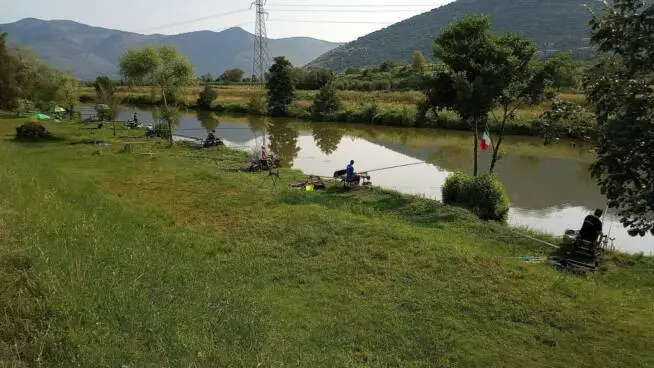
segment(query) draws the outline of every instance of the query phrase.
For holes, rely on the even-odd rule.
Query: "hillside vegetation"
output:
[[[231,150],[193,151],[180,147],[169,149],[155,140],[145,144],[138,152],[152,151],[155,156],[121,153],[122,141],[139,141],[123,130],[113,139],[109,130],[87,130],[66,122],[46,125],[61,141],[31,144],[13,142],[10,135],[21,120],[0,120],[0,182],[0,285],[0,364],[8,366],[88,367],[143,366],[334,366],[449,367],[641,367],[654,365],[654,353],[651,349],[654,290],[650,258],[613,255],[606,259],[599,274],[586,278],[562,274],[546,264],[520,262],[519,255],[546,255],[550,250],[510,235],[502,225],[480,222],[465,212],[432,201],[378,190],[307,192],[261,186],[263,175],[232,172],[248,162],[242,154]],[[282,170],[282,185],[299,173]],[[107,139],[111,145],[104,147],[91,144],[96,139]]]
[[[536,41],[541,50],[572,50],[575,57],[587,57],[590,51],[583,49],[588,46],[590,12],[583,4],[587,4],[596,9],[600,8],[601,2],[591,2],[579,0],[515,0],[511,1],[499,0],[459,0],[395,24],[329,51],[307,65],[313,67],[325,67],[340,71],[350,67],[377,66],[385,61],[410,62],[413,51],[418,49],[428,58],[432,57],[432,42],[448,24],[469,15],[490,15],[493,21],[493,30],[497,32],[516,32]]]
[[[76,77],[86,80],[93,80],[99,75],[118,76],[118,59],[124,50],[149,44],[167,44],[175,46],[190,58],[198,75],[208,73],[219,75],[225,70],[231,68],[238,68],[246,71],[248,75],[252,74],[252,55],[253,35],[240,28],[231,28],[218,32],[202,31],[173,35],[146,35],[90,26],[70,21],[60,20],[47,21],[29,18],[8,24],[0,24],[0,30],[9,34],[9,40],[32,48],[42,60],[51,66],[65,70],[72,70]],[[338,46],[340,44],[304,37],[292,37],[294,38],[270,39],[268,43],[271,55],[284,55],[298,65],[303,65],[325,52]]]

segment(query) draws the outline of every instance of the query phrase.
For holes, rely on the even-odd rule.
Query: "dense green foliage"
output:
[[[217,80],[217,81],[225,83],[239,83],[243,80],[245,75],[245,71],[241,69],[237,68],[232,68],[226,70],[221,74]]]
[[[43,125],[35,123],[27,123],[15,128],[16,130],[15,139],[18,141],[28,141],[35,142],[49,140],[53,139],[52,135]]]
[[[208,84],[203,87],[203,89],[200,93],[199,97],[197,101],[197,105],[202,108],[210,108],[212,103],[217,97],[217,90]]]
[[[654,59],[654,6],[645,7],[642,0],[616,0],[604,13],[593,18],[591,23],[592,35],[591,40],[605,56],[590,73],[585,83],[587,98],[594,107],[599,130],[596,161],[592,167],[592,174],[598,181],[602,191],[608,199],[609,207],[617,209],[624,226],[628,228],[631,235],[644,235],[648,232],[654,233],[654,90],[654,74],[652,70]]]
[[[334,83],[327,83],[321,88],[319,92],[316,96],[314,101],[312,105],[312,117],[321,120],[337,112],[340,108],[340,102],[337,96],[337,92],[333,84]]]
[[[493,172],[501,147],[506,123],[514,118],[514,112],[528,101],[539,100],[547,84],[547,80],[541,69],[534,61],[536,49],[531,41],[523,37],[509,33],[499,36],[493,35],[490,30],[490,18],[483,16],[475,16],[465,18],[448,26],[434,42],[434,55],[443,62],[445,69],[426,78],[424,83],[425,101],[421,108],[422,119],[430,111],[437,115],[445,109],[455,111],[460,117],[462,121],[470,126],[473,132],[474,158],[474,175],[478,174],[478,132],[486,128],[489,116],[496,106],[501,106],[502,116],[497,119],[500,127],[493,151],[489,172]]]
[[[578,140],[588,140],[593,136],[596,131],[596,124],[593,114],[577,104],[565,100],[555,99],[548,110],[543,113],[539,121],[541,132],[546,144],[550,143],[555,139],[562,137]]]
[[[426,68],[426,59],[422,53],[421,51],[415,50],[413,56],[412,63],[413,71],[419,74],[425,73],[424,72]]]
[[[266,82],[266,86],[268,93],[268,111],[271,116],[286,116],[288,112],[289,106],[295,99],[294,91],[295,87],[293,77],[293,67],[291,63],[283,57],[276,57],[273,64],[270,68],[269,73],[269,77]]]
[[[0,108],[15,108],[30,109],[29,104],[33,104],[42,111],[51,113],[57,105],[65,106],[71,117],[79,101],[78,81],[69,74],[48,67],[41,63],[28,49],[17,47],[10,49],[6,43],[4,34],[0,34]]]
[[[305,69],[301,68],[294,68],[293,72],[293,76],[296,88],[300,90],[318,90],[335,78],[334,73],[330,69],[320,68]]]
[[[583,5],[587,5],[594,9],[602,8],[601,2],[590,2],[579,0],[551,0],[547,1],[535,0],[508,1],[504,0],[458,0],[369,34],[356,40],[341,46],[322,55],[307,65],[314,67],[327,67],[339,71],[352,67],[376,66],[390,59],[397,62],[410,63],[414,50],[419,50],[425,55],[431,55],[432,40],[440,34],[450,23],[471,15],[489,15],[493,21],[493,31],[498,33],[509,32],[518,33],[535,41],[540,50],[570,50],[575,59],[592,57],[592,50],[584,49],[588,44],[587,38],[589,34],[587,25],[592,13]]]
[[[13,55],[10,54],[6,43],[6,34],[1,32],[0,33],[0,109],[7,109],[17,106],[20,93],[20,86],[17,78],[18,70],[17,62]]]
[[[493,174],[487,174],[479,176],[473,176],[460,172],[454,172],[448,176],[442,188],[442,201],[446,204],[465,208],[473,212],[480,218],[486,220],[506,221],[508,219],[509,205],[509,200],[504,187],[500,181]]]
[[[158,89],[158,92],[166,105],[171,96],[175,96],[176,92],[182,87],[189,84],[193,81],[195,73],[192,65],[188,57],[180,52],[173,46],[165,45],[161,46],[148,46],[141,48],[129,49],[124,52],[120,59],[120,71],[123,78],[129,83],[150,85]]]
[[[115,92],[115,86],[113,82],[108,76],[104,75],[102,76],[98,76],[93,84],[94,88],[95,88],[96,94],[100,99],[104,99],[109,98],[114,96]]]

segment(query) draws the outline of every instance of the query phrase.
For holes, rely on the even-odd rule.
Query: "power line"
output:
[[[221,13],[211,15],[193,19],[188,20],[180,22],[167,24],[138,31],[139,33],[150,32],[150,31],[165,28],[174,27],[187,24],[210,19],[226,16],[249,11],[250,9],[247,8]]]
[[[299,23],[322,23],[345,24],[393,24],[398,22],[396,21],[383,22],[371,21],[330,21],[308,20],[303,20],[281,19],[271,19],[270,22],[283,22],[294,23],[292,22]]]
[[[300,3],[294,4],[288,3],[272,4],[271,7],[310,7],[333,8],[373,8],[396,7],[400,8],[413,7],[428,7],[432,8],[435,6],[432,4],[404,4],[400,3],[394,4],[369,4],[365,5],[343,4],[312,4]]]
[[[409,12],[414,13],[422,10],[417,9],[372,9],[364,10],[366,9],[344,10],[322,9],[271,9],[277,12],[301,12],[305,13],[309,12],[332,13],[390,13],[405,12]]]

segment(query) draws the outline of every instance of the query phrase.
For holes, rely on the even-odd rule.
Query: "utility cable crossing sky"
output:
[[[405,14],[409,16],[428,11],[433,8],[434,4],[403,4],[399,3],[385,4],[355,4],[275,3],[267,7],[267,2],[262,2],[261,7],[266,6],[265,21],[275,23],[341,24],[364,25],[390,25],[402,19],[395,19],[386,21],[370,19],[351,18],[343,19],[346,15],[363,14],[381,14],[392,15]],[[251,6],[238,9],[160,25],[137,30],[138,33],[148,33],[159,31],[169,33],[180,27],[245,13],[257,12],[256,4],[260,1],[254,1]],[[222,22],[221,27],[215,27],[211,30],[218,31],[234,27],[242,27],[255,24],[254,35],[257,31],[257,21],[230,23]],[[278,18],[277,15],[290,14],[294,13],[309,16],[298,18]],[[337,18],[315,17],[319,15],[327,14],[341,16]]]

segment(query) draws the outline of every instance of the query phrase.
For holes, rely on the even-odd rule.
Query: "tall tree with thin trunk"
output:
[[[516,109],[527,100],[535,99],[545,87],[543,75],[536,70],[533,61],[536,51],[532,42],[520,36],[509,34],[498,37],[490,32],[490,19],[485,16],[472,16],[451,24],[442,32],[434,42],[434,55],[436,59],[441,60],[445,67],[435,75],[425,78],[424,89],[426,98],[423,113],[430,110],[437,114],[444,109],[454,110],[471,128],[473,139],[474,176],[478,175],[479,130],[487,127],[489,116],[496,106],[502,106],[503,115],[498,118],[493,114],[500,126],[493,154],[490,172],[494,170],[502,143],[505,125],[512,117]]]
[[[120,71],[123,78],[130,84],[143,84],[153,86],[158,92],[164,103],[164,111],[163,116],[166,121],[169,130],[168,135],[172,144],[172,125],[170,117],[173,113],[169,109],[169,99],[174,96],[184,86],[193,82],[195,74],[191,63],[187,56],[182,54],[173,46],[164,45],[162,46],[149,46],[142,48],[126,50],[120,58]]]

